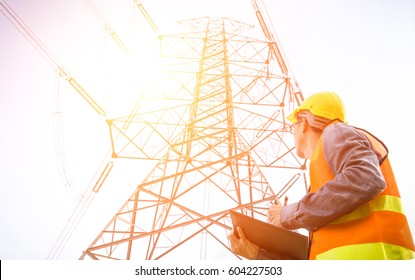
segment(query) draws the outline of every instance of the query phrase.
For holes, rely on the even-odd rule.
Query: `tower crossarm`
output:
[[[285,61],[284,56],[282,50],[280,46],[278,46],[277,41],[273,33],[270,29],[266,19],[263,15],[259,6],[257,0],[251,0],[254,10],[262,30],[269,43],[269,46],[271,51],[278,63],[284,76],[288,79],[291,74],[290,80],[291,78],[293,86],[295,86],[294,95],[295,100],[298,106],[303,100],[303,96],[301,91],[297,82],[291,73],[290,73],[288,65]]]
[[[264,34],[269,41],[272,52],[275,57],[276,58],[283,73],[287,75],[288,73],[288,69],[285,62],[279,47],[278,46],[273,35],[269,29],[261,12],[258,5],[256,0],[252,0],[252,4],[253,6],[260,25],[264,33]]]
[[[102,14],[100,12],[94,3],[93,0],[84,0],[84,2],[95,16],[100,22],[105,31],[109,34],[114,41],[127,56],[128,56],[132,55],[124,43],[115,31],[106,20]]]
[[[134,0],[134,2],[147,21],[154,32],[159,33],[158,27],[157,26],[148,13],[141,2],[142,1],[136,0]]]

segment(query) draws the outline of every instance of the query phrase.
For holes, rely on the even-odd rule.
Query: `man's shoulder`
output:
[[[340,122],[327,126],[324,130],[322,135],[323,141],[324,144],[330,146],[340,142],[346,142],[356,140],[365,140],[366,138],[357,128],[348,124]]]
[[[323,136],[324,134],[341,133],[358,133],[358,132],[357,128],[348,124],[341,122],[337,122],[326,127],[323,131]]]

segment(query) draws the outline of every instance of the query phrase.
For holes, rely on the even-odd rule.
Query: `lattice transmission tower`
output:
[[[262,16],[256,0],[251,0],[263,34],[260,38],[254,38],[253,26],[230,19],[204,17],[179,22],[189,30],[184,33],[160,36],[163,72],[151,90],[151,97],[141,98],[129,115],[111,119],[106,112],[56,58],[6,2],[0,2],[0,10],[58,73],[100,115],[106,118],[110,133],[112,156],[91,192],[97,193],[112,169],[115,161],[125,159],[155,163],[151,170],[137,186],[132,194],[79,258],[84,259],[213,259],[239,258],[230,251],[227,236],[232,227],[228,211],[235,210],[264,221],[269,204],[274,200],[278,202],[293,190],[303,190],[307,186],[304,160],[297,159],[294,149],[293,137],[285,118],[303,99],[301,92],[267,23]],[[57,255],[66,243],[66,236],[71,236],[74,224],[68,224],[50,255]],[[75,224],[94,196],[85,195],[86,199],[73,214]],[[130,53],[114,32],[110,32],[111,37],[126,54]],[[135,1],[145,17],[149,17],[139,1]],[[153,30],[159,32],[154,23],[150,21]],[[104,23],[106,31],[112,30]]]
[[[229,250],[227,236],[232,227],[228,210],[235,210],[264,220],[267,208],[272,200],[281,198],[290,187],[296,184],[304,185],[304,162],[295,156],[292,134],[285,120],[286,115],[303,98],[284,64],[283,56],[277,57],[278,45],[268,38],[257,39],[245,36],[254,26],[228,19],[203,17],[179,22],[189,29],[188,33],[161,36],[161,49],[165,74],[161,79],[157,110],[146,105],[146,99],[142,100],[137,114],[137,109],[127,116],[108,120],[114,158],[127,158],[139,160],[156,160],[154,167],[88,248],[82,254],[81,259],[178,259],[213,259],[238,257]]]

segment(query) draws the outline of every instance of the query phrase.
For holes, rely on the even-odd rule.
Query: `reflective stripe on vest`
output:
[[[356,244],[350,245],[334,248],[325,252],[321,253],[317,255],[317,260],[330,260],[334,259],[341,260],[341,259],[346,260],[397,260],[413,259],[415,256],[413,251],[407,248],[396,245],[379,242],[378,243]]]
[[[387,195],[380,195],[371,201],[359,207],[351,213],[344,215],[335,220],[330,224],[336,224],[343,223],[363,218],[367,217],[375,211],[389,211],[403,214],[403,212],[400,198],[395,196]]]

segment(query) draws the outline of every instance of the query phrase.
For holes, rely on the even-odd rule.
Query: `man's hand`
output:
[[[282,227],[280,220],[280,214],[282,210],[282,206],[277,204],[271,204],[273,205],[269,208],[267,216],[267,222],[276,226],[281,227]]]
[[[237,236],[234,228],[228,236],[228,238],[230,241],[230,245],[231,251],[235,253],[248,259],[255,259],[257,256],[260,248],[255,244],[249,241],[245,236],[243,232],[242,228],[238,227],[236,229],[239,236],[239,239]]]

